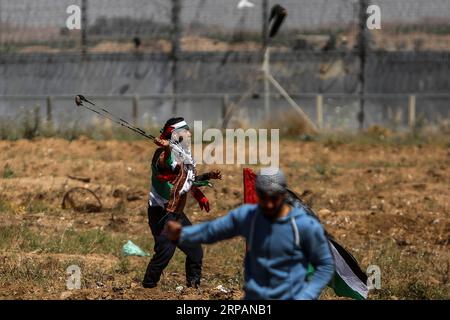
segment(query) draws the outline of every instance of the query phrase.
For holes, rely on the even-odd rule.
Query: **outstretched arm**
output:
[[[214,179],[218,179],[220,180],[222,179],[222,175],[220,171],[218,170],[213,170],[213,171],[201,174],[196,176],[196,181],[202,181]]]
[[[166,224],[166,229],[169,239],[183,244],[190,245],[204,243],[208,244],[234,237],[242,234],[242,227],[246,214],[241,208],[232,211],[224,216],[208,222],[186,227],[182,227],[177,222],[171,221]]]

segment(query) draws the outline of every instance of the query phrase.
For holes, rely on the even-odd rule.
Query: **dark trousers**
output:
[[[171,220],[175,220],[184,226],[192,225],[188,218],[184,213],[180,214],[167,214],[164,208],[157,206],[152,207],[148,206],[148,216],[149,224],[154,240],[154,254],[149,263],[142,283],[144,287],[155,287],[160,279],[162,273],[168,264],[174,254],[177,247],[186,254],[186,259],[185,266],[187,287],[196,287],[200,284],[203,254],[201,245],[189,246],[178,245],[169,240],[163,232],[165,224]]]

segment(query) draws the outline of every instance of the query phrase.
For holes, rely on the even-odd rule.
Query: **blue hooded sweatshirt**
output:
[[[315,219],[307,215],[303,208],[296,207],[292,208],[288,215],[275,221],[271,221],[265,217],[257,205],[250,205],[246,204],[239,207],[224,216],[212,221],[182,228],[179,242],[186,245],[204,243],[208,244],[238,236],[242,236],[246,239],[247,249],[245,260],[245,299],[317,299],[324,288],[330,281],[334,273],[334,263],[329,246],[322,225]],[[307,271],[309,262],[314,266],[314,275],[307,280]]]

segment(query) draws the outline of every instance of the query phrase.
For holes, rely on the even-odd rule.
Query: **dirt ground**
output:
[[[183,254],[178,251],[166,270],[158,287],[154,289],[143,289],[140,285],[149,257],[122,257],[121,249],[126,240],[132,240],[151,255],[153,242],[147,223],[146,208],[150,174],[149,163],[155,147],[147,141],[98,141],[83,138],[73,141],[51,139],[0,141],[0,299],[237,299],[242,298],[244,241],[235,239],[204,247],[205,253],[202,286],[199,290],[185,288]],[[450,227],[450,145],[419,144],[401,145],[376,145],[327,141],[311,142],[284,140],[280,144],[281,166],[287,174],[290,185],[315,209],[327,230],[355,255],[364,270],[370,265],[378,265],[381,270],[381,289],[370,292],[370,299],[450,299],[450,257],[449,253]],[[197,205],[190,200],[186,212],[194,223],[220,216],[242,202],[242,167],[219,165],[206,167],[199,165],[199,171],[221,169],[224,180],[216,182],[214,188],[205,190],[213,209],[208,213],[200,211]],[[94,191],[103,204],[102,212],[82,213],[60,208],[65,193],[73,187],[83,187]],[[73,264],[80,266],[82,289],[67,291],[67,267]],[[322,299],[339,299],[328,288],[323,294]],[[89,178],[89,182],[73,179],[69,176]]]

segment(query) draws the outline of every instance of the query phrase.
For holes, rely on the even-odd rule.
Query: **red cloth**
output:
[[[201,210],[205,210],[207,212],[211,211],[210,210],[209,202],[208,200],[201,190],[197,187],[193,186],[191,189],[192,194],[193,196],[197,201],[199,205]]]
[[[178,174],[174,174],[171,173],[167,174],[159,174],[155,177],[160,181],[162,182],[169,181],[167,182],[172,182],[176,179],[177,175]]]
[[[256,174],[254,173],[252,169],[248,168],[243,168],[243,174],[244,196],[244,203],[249,204],[256,204],[258,201],[258,199],[255,187]],[[248,243],[246,243],[246,252],[248,252]]]
[[[172,132],[173,132],[174,128],[175,127],[170,126],[168,127],[164,130],[160,136],[160,139],[169,140],[170,140]]]
[[[244,168],[243,170],[243,174],[244,196],[244,203],[251,204],[255,204],[258,202],[258,198],[256,193],[255,184],[256,175],[251,168]]]

